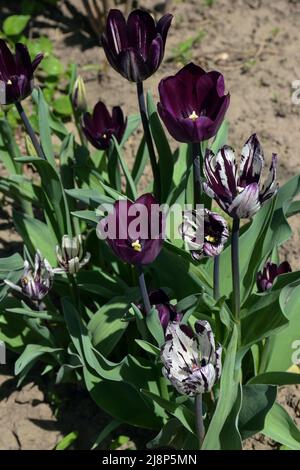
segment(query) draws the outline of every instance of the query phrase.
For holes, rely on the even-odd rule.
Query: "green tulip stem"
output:
[[[233,312],[235,320],[238,325],[240,324],[240,280],[239,257],[239,237],[240,219],[234,217],[232,227],[231,250],[231,256],[232,276],[233,298]]]
[[[143,302],[146,314],[147,314],[150,312],[151,308],[151,306],[147,289],[143,270],[141,266],[137,266],[138,278],[139,286],[142,297]]]
[[[193,143],[192,146],[193,171],[194,181],[194,207],[195,209],[198,204],[201,204],[202,194],[201,171],[201,167],[203,164],[202,159],[201,148],[199,143]]]
[[[29,135],[34,147],[37,154],[39,158],[43,159],[47,159],[46,158],[43,151],[41,146],[38,140],[30,123],[21,103],[16,101],[15,105],[22,121],[28,134]]]
[[[199,445],[199,449],[201,449],[203,442],[205,434],[205,429],[203,421],[202,406],[202,393],[198,393],[195,397],[195,407],[196,425],[196,429],[198,440]]]
[[[149,125],[147,112],[144,93],[143,82],[137,82],[137,91],[139,107],[143,128],[144,132],[145,140],[147,144],[154,181],[154,190],[156,198],[160,201],[161,193],[161,184],[159,168],[156,159],[153,141]]]

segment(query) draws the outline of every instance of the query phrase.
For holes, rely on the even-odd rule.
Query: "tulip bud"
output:
[[[78,76],[74,84],[74,85],[71,98],[73,107],[75,112],[79,114],[82,114],[87,111],[87,104],[86,91],[85,87],[84,82],[81,76]]]
[[[54,273],[61,273],[65,272],[73,275],[77,273],[81,268],[89,262],[90,257],[90,253],[86,253],[83,259],[82,240],[80,234],[72,238],[67,235],[63,235],[61,247],[57,246],[56,251],[57,259],[60,267],[54,269]]]

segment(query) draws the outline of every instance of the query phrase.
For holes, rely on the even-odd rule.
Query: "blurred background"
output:
[[[150,11],[157,20],[166,10],[175,15],[166,46],[165,59],[158,72],[144,84],[157,97],[157,84],[161,78],[174,73],[186,63],[193,61],[208,70],[217,69],[225,75],[226,88],[231,94],[231,103],[227,118],[230,123],[228,144],[240,151],[244,142],[253,132],[257,132],[264,148],[266,160],[270,161],[272,151],[279,154],[279,181],[283,182],[300,171],[299,135],[300,131],[300,0],[143,0],[139,1],[95,0],[0,0],[0,36],[13,45],[18,41],[26,43],[32,55],[44,51],[45,57],[38,69],[37,78],[54,113],[61,117],[70,128],[71,107],[68,92],[72,62],[77,64],[78,72],[85,81],[89,106],[93,106],[100,99],[110,106],[121,105],[125,114],[137,113],[135,85],[124,80],[109,67],[99,43],[107,11],[113,7],[121,8],[125,14],[133,8],[140,7]],[[93,432],[93,421],[98,432],[102,417],[93,408],[82,411],[76,404],[78,389],[70,402],[61,404],[59,394],[28,383],[18,392],[10,370],[0,369],[0,449],[37,448],[52,449],[62,434],[74,431],[75,422],[80,438],[79,447],[85,447]],[[0,244],[1,256],[7,256],[16,250],[19,241],[11,226],[9,201],[2,201],[0,212]],[[287,255],[294,269],[300,269],[300,229],[292,219],[294,239],[285,245],[283,256]],[[299,394],[295,387],[284,393],[282,400],[290,405],[296,419],[300,417]],[[15,108],[0,111],[6,115],[19,134],[19,145],[25,146],[24,138]],[[129,448],[139,436],[125,436],[115,446]],[[135,158],[135,136],[127,147],[127,157],[129,162]],[[256,447],[273,446],[269,443],[258,441]],[[30,115],[30,100],[26,100],[25,104]],[[34,126],[35,117],[32,113],[30,119]],[[2,171],[0,147],[0,177]]]

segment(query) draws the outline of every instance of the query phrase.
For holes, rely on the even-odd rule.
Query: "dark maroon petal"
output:
[[[161,36],[157,36],[152,42],[150,46],[148,56],[146,61],[150,71],[150,68],[153,74],[158,68],[163,58],[163,42]]]
[[[33,72],[34,72],[42,60],[44,56],[44,54],[43,53],[39,53],[39,55],[38,53],[32,62],[32,68]]]
[[[126,21],[121,11],[116,9],[111,9],[109,13],[107,18],[106,29],[106,35],[107,41],[111,54],[115,54],[118,55],[122,51],[128,46],[127,35],[127,30]]]
[[[284,261],[278,266],[278,270],[277,271],[278,275],[285,274],[293,271],[292,270],[292,269],[289,263],[290,262]]]
[[[149,294],[149,298],[151,305],[153,305],[169,303],[169,298],[165,292],[161,289],[157,289],[159,290],[151,291]]]
[[[127,22],[127,26],[128,46],[133,48],[143,56],[144,60],[147,60],[150,45],[156,36],[156,31],[155,24],[154,20],[150,14],[145,11],[137,9],[130,13]]]
[[[167,37],[168,32],[173,18],[173,15],[169,14],[167,14],[160,18],[160,19],[157,23],[156,28],[157,32],[161,35],[164,45],[165,44]]]
[[[12,75],[16,75],[16,66],[14,57],[7,45],[5,41],[2,39],[0,39],[0,78],[1,78],[5,81],[9,80]]]
[[[206,73],[201,67],[191,63],[184,67],[174,76],[168,77],[160,81],[159,90],[160,100],[163,106],[171,113],[178,117],[188,118],[193,111],[197,111],[198,105],[197,92],[196,88],[198,80]]]
[[[18,43],[16,45],[16,52],[15,56],[16,64],[16,70],[17,74],[22,74],[26,76],[30,79],[31,79],[33,75],[33,71],[31,61],[31,59],[27,48],[24,44]]]
[[[99,101],[95,106],[93,112],[93,118],[95,130],[96,128],[99,133],[105,133],[108,129],[112,129],[113,127],[112,119],[109,113],[107,108],[103,102]]]
[[[192,121],[190,120],[183,121],[176,118],[173,113],[171,113],[164,107],[163,107],[161,103],[158,103],[157,107],[159,114],[167,129],[170,134],[173,138],[179,142],[183,142],[187,143],[192,142],[193,136],[193,131],[194,127]]]
[[[108,61],[113,68],[118,72],[119,72],[118,54],[113,50],[109,46],[107,38],[105,34],[104,33],[101,37],[101,43],[105,53]]]
[[[128,48],[120,53],[119,58],[119,72],[126,78],[131,81],[136,82],[142,81],[148,78],[152,74],[148,67],[141,55],[133,48]]]
[[[124,134],[127,124],[127,117],[124,121],[124,117],[122,109],[118,106],[112,108],[112,117],[114,132],[114,134],[118,141],[120,143]]]

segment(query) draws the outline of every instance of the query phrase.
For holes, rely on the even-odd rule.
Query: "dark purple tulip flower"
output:
[[[285,261],[278,265],[269,261],[265,263],[262,271],[257,274],[257,287],[259,292],[263,292],[268,290],[272,287],[275,280],[279,275],[288,273],[292,271],[290,264],[286,261]]]
[[[166,40],[168,32],[173,16],[169,14],[165,15],[156,23],[150,14],[142,10],[137,9],[130,13],[127,22],[121,11],[116,9],[111,9],[108,15],[105,32],[102,36],[102,44],[107,58],[111,66],[124,77],[130,81],[135,82],[140,82],[145,80],[156,72],[162,61],[164,54]]]
[[[207,256],[216,256],[221,253],[229,236],[228,226],[224,218],[217,213],[206,209],[198,211],[185,211],[183,217],[183,222],[179,229],[181,235],[192,257],[196,262]]]
[[[5,105],[14,103],[22,100],[31,94],[34,85],[33,76],[35,70],[43,58],[43,54],[38,54],[32,62],[27,47],[23,44],[17,43],[15,47],[15,54],[12,53],[3,39],[0,39],[0,104]]]
[[[218,203],[220,207],[232,217],[240,219],[245,218],[250,218],[259,210],[261,206],[277,192],[278,184],[276,181],[276,172],[277,156],[273,153],[270,169],[265,183],[261,186],[260,181],[265,161],[262,149],[257,137],[254,133],[246,142],[242,152],[240,165],[237,164],[232,147],[224,146],[215,156],[211,150],[207,152],[205,160],[204,171],[207,181],[203,183],[203,187],[206,193]]]
[[[170,322],[180,322],[183,316],[183,313],[177,311],[176,306],[172,305],[167,295],[162,289],[158,289],[149,293],[150,304],[155,307],[158,313],[159,319],[164,331],[166,330]],[[141,309],[139,310],[144,310],[143,304],[142,306],[141,304],[137,306]]]
[[[159,88],[160,101],[158,104],[158,110],[161,118],[172,137],[180,142],[191,143],[201,142],[215,136],[223,120],[230,101],[230,94],[224,95],[225,88],[223,75],[216,71],[206,72],[200,67],[191,62],[181,69],[176,75],[168,77],[160,81]]]
[[[119,143],[124,135],[127,123],[127,118],[125,119],[121,108],[118,106],[113,107],[111,116],[103,102],[99,101],[95,106],[93,110],[93,114],[86,112],[83,117],[83,124],[82,128],[85,135],[89,142],[97,149],[104,150],[108,148],[113,134]]]
[[[125,262],[137,265],[145,265],[153,262],[159,254],[163,244],[165,220],[164,216],[160,211],[160,206],[151,194],[146,194],[141,196],[133,203],[125,199],[116,201],[111,212],[108,216],[100,221],[99,226],[100,237],[105,239],[116,255]]]

